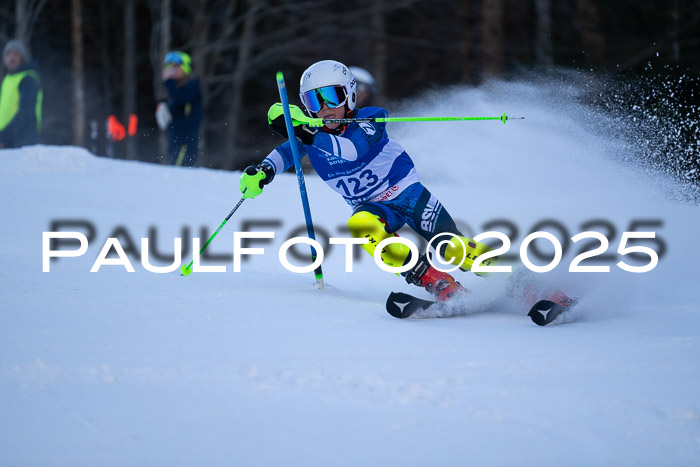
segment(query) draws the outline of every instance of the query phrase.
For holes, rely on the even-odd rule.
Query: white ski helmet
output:
[[[354,75],[344,64],[333,60],[323,60],[312,65],[302,74],[300,85],[300,98],[307,111],[313,114],[317,113],[322,107],[324,103],[330,107],[335,108],[345,105],[349,111],[354,109],[357,101],[356,82]]]

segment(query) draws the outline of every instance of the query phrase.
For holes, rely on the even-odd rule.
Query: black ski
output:
[[[576,304],[576,300],[570,298],[565,296],[559,296],[556,302],[551,300],[541,300],[534,304],[528,313],[528,315],[534,323],[540,326],[544,326],[551,323],[560,315],[565,311],[572,308]]]
[[[439,303],[443,304],[446,302],[438,302],[419,298],[409,294],[401,292],[391,292],[386,303],[386,309],[389,314],[396,318],[403,319],[408,318],[418,312],[426,310]],[[565,311],[572,309],[576,305],[577,301],[562,294],[551,297],[558,301],[546,300],[541,300],[534,304],[528,313],[528,315],[534,323],[540,326],[544,326],[551,323]]]
[[[436,303],[436,302],[429,300],[421,299],[405,293],[399,292],[391,292],[387,300],[386,305],[387,312],[394,317],[401,319],[407,318],[419,311],[427,309]]]

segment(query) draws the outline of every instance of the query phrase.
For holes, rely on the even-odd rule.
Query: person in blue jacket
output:
[[[476,256],[490,250],[487,246],[461,236],[453,219],[436,197],[420,183],[413,161],[400,144],[388,136],[385,123],[358,122],[345,124],[329,122],[319,130],[303,124],[294,128],[300,156],[307,155],[311,164],[320,177],[354,209],[347,223],[350,233],[356,238],[366,238],[370,241],[361,247],[374,256],[375,245],[394,235],[405,223],[428,241],[440,233],[450,233],[461,237],[463,244],[455,240],[440,251],[442,256],[465,270],[469,270]],[[377,107],[356,108],[356,80],[351,71],[341,62],[326,60],[314,64],[303,73],[300,84],[300,99],[311,117],[326,119],[378,117],[387,117],[387,110]],[[239,179],[239,187],[245,198],[253,198],[262,193],[263,186],[271,182],[276,174],[286,170],[294,165],[289,140],[273,150],[259,165],[247,167]],[[403,274],[407,282],[423,287],[440,301],[447,300],[466,290],[451,275],[432,266],[427,256],[422,254],[413,268]],[[399,243],[392,243],[380,252],[382,261],[390,267],[400,267],[411,261],[410,247]],[[270,122],[271,128],[284,136],[288,135],[282,115]]]
[[[191,77],[192,70],[191,59],[189,55],[180,51],[173,51],[166,54],[163,64],[164,68],[162,75],[163,82],[168,92],[169,98],[168,103],[159,103],[156,114],[159,126],[168,132],[170,164],[180,166],[195,166],[198,154],[199,132],[202,120],[203,108],[203,101],[200,80]]]
[[[43,92],[40,78],[27,47],[20,40],[11,40],[5,46],[3,52],[3,59],[7,72],[2,81],[0,92],[0,148],[15,148],[28,145],[38,144],[40,140]]]

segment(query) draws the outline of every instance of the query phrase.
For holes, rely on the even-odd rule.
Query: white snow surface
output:
[[[539,220],[557,219],[573,237],[587,221],[605,219],[617,228],[608,253],[616,253],[620,236],[633,220],[661,220],[654,230],[667,247],[655,270],[641,275],[622,271],[610,260],[610,273],[569,273],[568,266],[580,245],[572,246],[560,265],[545,277],[581,299],[573,322],[540,328],[525,317],[526,307],[509,306],[453,318],[396,320],[383,307],[390,289],[428,295],[377,267],[363,251],[347,274],[341,247],[328,249],[323,265],[327,290],[315,290],[312,274],[292,274],[279,264],[277,249],[292,234],[305,235],[303,213],[295,174],[280,174],[259,198],[245,201],[207,250],[214,255],[233,255],[233,235],[247,221],[278,221],[277,226],[258,225],[251,230],[275,232],[275,241],[253,243],[266,253],[250,257],[235,274],[230,259],[206,262],[227,267],[226,273],[158,274],[146,271],[137,257],[129,257],[136,272],[111,264],[89,272],[108,237],[121,227],[120,243],[127,249],[124,231],[140,253],[139,240],[154,226],[158,251],[172,255],[174,238],[213,231],[238,200],[238,173],[178,168],[98,158],[79,148],[39,146],[0,151],[0,184],[3,194],[0,246],[0,465],[80,466],[85,465],[353,465],[700,465],[700,373],[699,208],[671,196],[681,187],[614,161],[621,144],[579,124],[586,110],[559,100],[545,87],[513,83],[443,91],[440,100],[421,100],[392,110],[392,115],[526,115],[524,121],[391,124],[390,132],[414,158],[421,179],[472,236],[491,220],[508,219],[520,228],[511,251],[517,253],[521,240]],[[87,220],[96,230],[85,256],[52,260],[50,272],[42,272],[42,236],[55,220]],[[310,173],[305,177],[314,223],[334,237],[348,237],[341,229],[352,211],[321,181]],[[502,275],[485,279],[457,271],[475,307],[500,294]]]

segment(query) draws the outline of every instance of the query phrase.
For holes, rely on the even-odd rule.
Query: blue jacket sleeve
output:
[[[294,166],[294,162],[290,142],[287,141],[276,148],[265,158],[263,162],[271,166],[274,170],[276,174],[283,172]],[[300,140],[296,139],[297,149],[300,159],[307,155],[307,147]]]

